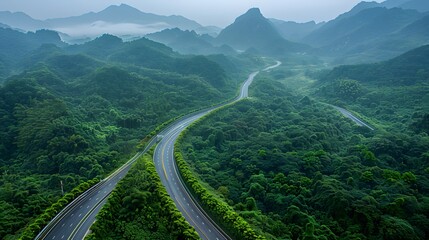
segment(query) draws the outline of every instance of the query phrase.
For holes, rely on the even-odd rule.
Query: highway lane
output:
[[[329,106],[331,106],[337,110],[341,113],[346,117],[350,119],[354,122],[359,126],[363,126],[369,128],[370,130],[374,130],[374,128],[373,128],[366,123],[362,120],[357,117],[347,110],[343,108],[332,105]]]
[[[127,174],[133,163],[149,149],[156,144],[156,137],[153,137],[144,151],[138,153],[118,170],[108,177],[84,193],[63,209],[39,234],[35,239],[83,239],[90,227],[93,223],[97,214],[106,202],[108,197],[118,182]],[[214,107],[209,109],[200,111],[184,117],[162,131],[158,135],[171,136],[170,140],[175,139],[182,130],[196,120],[215,109]],[[244,98],[248,96],[248,88],[251,83],[258,72],[251,74],[242,87],[239,96],[233,102]],[[200,221],[196,221],[205,214],[199,209],[189,210],[189,215],[193,215],[197,220],[190,220],[190,223],[194,225],[193,222],[198,222],[201,229],[209,222]],[[173,196],[181,196],[177,189],[166,184],[168,192],[177,194]],[[186,212],[187,203],[176,204],[182,213]],[[209,239],[225,239],[218,233],[215,237]],[[170,159],[172,156],[172,150],[175,142],[166,149],[171,150]],[[191,197],[185,192],[180,192],[186,200],[186,196]],[[176,171],[175,165],[167,171]],[[210,231],[217,232],[214,230],[208,230],[207,236],[211,236]],[[170,138],[164,137],[163,141]],[[176,183],[173,186],[179,183],[176,178]],[[277,66],[282,63],[277,62]],[[266,68],[267,70],[272,68]]]
[[[105,203],[107,198],[110,194],[116,185],[127,173],[135,161],[152,146],[156,143],[153,139],[144,151],[138,153],[125,164],[111,175],[84,193],[63,209],[39,234],[35,239],[83,239],[92,224],[95,220],[95,217]]]
[[[174,157],[174,145],[181,132],[198,119],[208,114],[222,105],[215,108],[212,108],[184,118],[173,125],[169,130],[164,132],[162,136],[162,139],[157,146],[154,153],[154,160],[157,171],[163,184],[166,188],[168,193],[175,203],[177,207],[185,218],[195,229],[202,239],[218,240],[223,239],[231,239],[216,224],[202,209],[187,190],[182,181]],[[242,86],[239,95],[232,103],[248,97],[248,88],[255,78],[259,73],[259,71],[251,74],[249,76]],[[274,65],[266,68],[262,71],[267,71],[282,64],[278,62]]]

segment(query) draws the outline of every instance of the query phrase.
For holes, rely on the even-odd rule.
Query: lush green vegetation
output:
[[[175,158],[182,176],[192,193],[204,208],[217,223],[235,239],[265,239],[264,237],[255,232],[255,230],[241,217],[229,206],[210,192],[194,175],[194,173],[190,170],[181,153],[179,151],[175,153]],[[180,144],[176,144],[176,147],[180,147]]]
[[[91,228],[92,233],[87,239],[157,239],[161,240],[168,239],[199,239],[197,232],[193,229],[178,210],[166,191],[157,173],[150,154],[146,154],[138,160],[127,175],[118,185],[109,197],[108,201],[97,216],[97,220]]]
[[[50,207],[45,210],[43,214],[38,216],[35,221],[28,226],[23,232],[20,239],[25,240],[30,240],[34,239],[41,230],[66,206],[75,199],[81,194],[89,189],[98,183],[99,183],[99,179],[94,179],[89,181],[81,183],[71,191],[66,194]],[[10,227],[9,225],[5,227]]]
[[[380,127],[389,131],[397,131],[401,128],[411,128],[416,134],[424,132],[428,133],[427,128],[429,124],[427,117],[429,113],[429,73],[429,46],[423,46],[386,62],[372,64],[345,66],[338,67],[327,73],[324,73],[319,76],[320,80],[316,85],[317,91],[317,95],[326,101],[341,106],[345,106],[371,118],[375,125],[380,124]]]
[[[80,183],[98,177],[104,177],[128,159],[137,149],[136,147],[144,137],[162,123],[181,114],[222,101],[233,96],[238,82],[229,81],[230,74],[241,74],[234,69],[224,70],[216,61],[223,58],[218,56],[210,57],[189,57],[181,56],[164,46],[145,39],[124,43],[118,38],[106,35],[83,45],[58,47],[53,45],[45,45],[17,59],[17,65],[24,69],[22,73],[9,77],[0,88],[0,202],[1,216],[0,239],[14,239],[23,228],[61,197],[60,180],[64,183],[64,192],[69,192]]]
[[[421,130],[417,135],[414,129],[426,126],[424,122],[418,122],[411,126],[401,122],[390,123],[399,127],[383,131],[388,119],[379,124],[380,130],[374,131],[359,127],[328,106],[318,103],[315,98],[293,94],[281,83],[271,79],[276,78],[281,80],[286,78],[284,69],[279,69],[258,78],[252,86],[252,100],[244,101],[220,111],[199,123],[188,131],[180,145],[180,150],[191,169],[201,179],[211,186],[212,191],[231,205],[250,224],[266,233],[266,238],[279,239],[426,239],[429,235],[429,166],[428,162],[429,136]],[[340,85],[352,92],[359,90],[355,81],[347,80]],[[325,95],[324,99],[333,102],[337,99]],[[347,93],[344,97],[354,97]]]

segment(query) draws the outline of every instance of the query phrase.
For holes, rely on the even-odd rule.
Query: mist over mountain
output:
[[[194,30],[206,33],[216,34],[216,29],[212,27],[206,28],[198,23],[178,15],[166,16],[158,15],[149,13],[145,13],[137,9],[125,4],[118,5],[120,6],[112,5],[99,12],[92,12],[77,16],[62,18],[47,19],[43,21],[34,19],[23,13],[0,12],[0,22],[8,25],[14,28],[18,28],[27,31],[34,31],[40,29],[51,29],[66,34],[66,39],[92,39],[106,33],[116,35],[128,39],[144,36],[146,34],[160,31],[164,29],[177,27],[183,30]]]

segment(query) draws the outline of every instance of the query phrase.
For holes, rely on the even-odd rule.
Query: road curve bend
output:
[[[157,137],[153,137],[144,150],[138,153],[119,169],[109,176],[82,194],[68,205],[50,221],[44,229],[36,236],[36,240],[42,239],[55,240],[80,240],[85,237],[95,220],[96,216],[106,202],[108,197],[120,180],[127,174],[133,163],[152,147],[156,144]],[[182,182],[178,182],[176,177],[176,184],[171,182],[173,178],[164,178],[161,176],[167,176],[167,171],[178,171],[175,165],[167,165],[168,161],[164,161],[166,156],[172,157],[174,143],[170,141],[176,139],[179,133],[193,122],[217,108],[210,108],[184,117],[180,119],[158,134],[164,136],[157,149],[155,155],[160,149],[168,151],[155,158],[162,159],[162,164],[169,168],[165,170],[165,175],[160,174],[161,178],[165,182],[173,184],[164,184],[168,192],[173,199],[177,199],[178,193],[188,196],[187,192],[180,191],[174,186]],[[199,222],[197,229],[204,228],[206,222],[194,220],[206,215],[204,213],[196,209],[187,213],[187,203],[179,203],[175,200],[177,206],[185,217],[189,214],[194,218],[185,218],[194,226]],[[256,72],[251,74],[242,87],[239,95],[233,102],[248,97],[248,88],[254,77],[260,72]],[[213,229],[206,232],[199,231],[200,236],[205,239],[229,239],[219,232],[221,231]],[[173,145],[162,145],[166,142],[173,143]],[[278,66],[282,63],[278,62],[273,66]],[[217,232],[212,235],[210,231]],[[171,155],[166,155],[169,150]],[[271,69],[269,66],[265,71]],[[209,238],[203,236],[211,236]],[[157,164],[157,171],[159,171]]]
[[[181,132],[194,122],[204,116],[216,109],[221,107],[229,103],[226,104],[198,112],[183,118],[175,123],[166,131],[162,132],[162,139],[157,146],[154,153],[154,160],[157,171],[163,184],[166,188],[168,193],[175,203],[177,207],[185,218],[195,229],[203,240],[218,240],[231,239],[203,210],[190,194],[181,179],[174,157],[174,145]],[[259,74],[259,70],[250,74],[248,78],[241,87],[239,96],[230,103],[234,103],[240,100],[248,97],[248,89],[254,78]],[[278,61],[275,65],[266,68],[262,71],[267,71],[279,66],[282,63]]]

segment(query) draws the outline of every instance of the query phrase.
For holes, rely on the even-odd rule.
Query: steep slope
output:
[[[275,54],[282,54],[293,51],[299,51],[305,49],[305,46],[295,43],[290,42],[282,38],[278,31],[276,30],[271,22],[263,16],[258,8],[253,8],[237,18],[234,23],[224,28],[216,39],[217,42],[221,44],[226,44],[243,51],[252,48],[262,53]]]
[[[341,66],[334,69],[321,78],[319,89],[316,93],[320,96],[327,102],[345,106],[369,117],[379,124],[386,124],[388,129],[394,130],[398,128],[397,124],[404,124],[415,132],[427,131],[427,127],[429,111],[429,67],[429,45],[427,45],[408,52],[391,60],[372,64]]]
[[[35,50],[45,44],[55,44],[61,46],[66,45],[61,40],[58,34],[55,32],[47,30],[41,30],[34,32],[23,33],[9,28],[0,28],[0,85],[3,81],[3,79],[22,68],[20,61],[24,56]]]
[[[380,63],[359,65],[343,66],[336,68],[327,75],[325,79],[354,79],[363,82],[369,82],[392,86],[412,85],[418,83],[429,83],[429,45],[426,45],[408,52],[393,59]]]
[[[286,21],[275,19],[269,19],[274,26],[281,35],[284,38],[293,41],[298,41],[298,43],[301,39],[317,29],[321,27],[325,24],[324,22],[320,23],[315,23],[314,21],[303,23],[299,23],[291,21]]]

